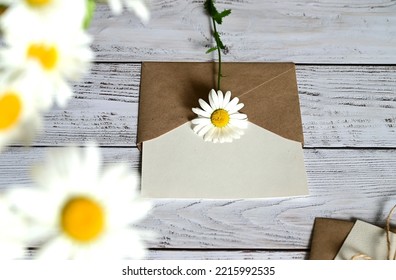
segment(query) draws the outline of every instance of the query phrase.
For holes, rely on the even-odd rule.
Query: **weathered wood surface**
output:
[[[299,91],[305,142],[306,147],[396,147],[396,66],[323,66],[297,65],[297,79]],[[41,137],[36,141],[35,145],[63,145],[67,143],[80,143],[90,140],[96,140],[99,144],[107,146],[134,146],[136,141],[136,131],[138,110],[140,75],[140,64],[106,63],[94,64],[90,75],[74,87],[76,95],[65,109],[54,109],[45,116],[45,129]]]
[[[300,197],[254,200],[156,200],[154,209],[146,220],[140,223],[139,228],[156,231],[160,237],[149,244],[149,259],[306,259],[309,254],[310,238],[315,217],[328,217],[352,220],[358,218],[382,226],[389,211],[396,201],[396,54],[396,2],[392,0],[319,0],[315,1],[301,0],[270,1],[250,0],[217,0],[220,8],[231,8],[234,12],[219,29],[230,52],[224,56],[224,61],[292,61],[297,63],[297,76],[306,149],[304,149],[310,196]],[[93,47],[97,62],[88,76],[74,87],[76,95],[66,108],[55,108],[45,116],[44,131],[31,148],[13,147],[0,155],[0,191],[14,184],[27,185],[31,183],[29,174],[30,166],[42,161],[46,150],[72,143],[82,145],[85,141],[94,140],[101,145],[105,163],[126,161],[134,169],[140,169],[140,153],[135,147],[141,61],[211,61],[214,57],[203,53],[211,43],[208,18],[203,14],[202,1],[163,0],[151,1],[152,20],[144,27],[134,15],[125,12],[122,16],[113,16],[105,5],[98,6],[90,32],[94,37]]]
[[[291,61],[299,63],[381,63],[385,64],[396,63],[395,47],[396,43],[396,2],[392,0],[352,0],[348,1],[338,0],[287,0],[283,1],[271,0],[267,1],[257,0],[217,0],[219,9],[229,8],[233,10],[232,15],[224,20],[224,24],[220,28],[223,39],[230,52],[224,57],[224,61]],[[133,14],[125,13],[121,16],[113,16],[106,6],[99,6],[90,31],[95,37],[93,47],[96,52],[98,61],[120,61],[137,62],[146,60],[167,61],[203,61],[212,59],[212,55],[205,55],[205,51],[211,43],[209,21],[203,10],[203,1],[165,0],[161,1],[151,1],[152,18],[145,27]]]
[[[353,219],[357,218],[380,225],[384,224],[388,212],[396,200],[396,150],[336,149],[305,149],[305,157],[310,195],[305,197],[295,197],[271,199],[239,200],[155,200],[155,207],[149,216],[139,227],[157,232],[160,237],[150,244],[150,248],[249,249],[290,249],[307,250],[310,245],[310,237],[315,217],[329,217],[345,219]],[[32,165],[41,162],[48,148],[39,148],[27,149],[15,147],[2,154],[0,161],[0,186],[4,189],[10,184],[30,184],[28,168]],[[136,148],[102,148],[105,163],[128,161],[132,168],[139,168],[140,154]]]
[[[148,254],[147,259],[154,260],[301,260],[308,259],[309,253],[305,251],[273,251],[251,250],[242,251],[240,250],[217,250],[213,251],[209,250],[154,250],[149,250]]]

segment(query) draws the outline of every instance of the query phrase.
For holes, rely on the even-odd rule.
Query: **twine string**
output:
[[[386,228],[387,246],[388,254],[387,256],[388,260],[396,260],[396,250],[393,256],[392,258],[391,255],[391,251],[390,228],[390,222],[392,218],[393,214],[396,209],[396,204],[390,211],[387,217],[386,222]],[[365,254],[359,253],[351,257],[351,260],[374,260],[369,256]]]
[[[369,256],[365,254],[363,254],[359,253],[355,255],[350,259],[353,260],[371,260],[373,259]]]
[[[390,231],[390,222],[394,212],[396,208],[396,204],[391,210],[388,215],[386,222],[386,232],[387,238],[388,256],[388,260],[396,260],[396,250],[395,252],[392,259],[391,254],[391,248]]]

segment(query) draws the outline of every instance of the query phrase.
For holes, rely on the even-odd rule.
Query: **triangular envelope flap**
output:
[[[160,136],[196,117],[190,108],[199,107],[198,101],[199,97],[207,101],[209,91],[216,85],[217,63],[159,62],[143,62],[142,69],[141,88],[139,106],[138,135],[137,141],[139,146],[143,142]],[[250,121],[283,137],[293,140],[303,142],[303,138],[294,64],[290,63],[223,63],[223,73],[222,86],[223,92],[231,89],[233,97],[240,96],[245,105],[241,112],[246,113]]]
[[[238,95],[241,101],[246,106],[241,110],[248,115],[249,120],[257,125],[275,133],[285,138],[303,143],[304,142],[302,130],[302,124],[297,85],[295,75],[294,67],[289,67],[287,70],[278,74],[275,73],[271,79],[264,82],[252,89],[244,93]]]

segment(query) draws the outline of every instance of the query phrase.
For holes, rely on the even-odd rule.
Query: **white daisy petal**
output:
[[[199,116],[209,118],[211,114],[212,113],[209,113],[205,111],[198,108],[192,108],[192,111]]]
[[[242,103],[240,103],[238,104],[232,108],[230,108],[229,113],[229,114],[233,114],[237,112],[243,108],[244,106],[244,104]]]
[[[202,137],[203,136],[207,133],[208,133],[208,132],[212,127],[213,129],[213,125],[209,125],[211,124],[207,125],[198,132],[198,136]]]
[[[230,101],[231,96],[231,92],[229,91],[227,91],[224,98],[222,106],[222,108],[225,108],[226,106]]]
[[[218,143],[221,137],[221,129],[216,129],[213,136],[213,143]]]
[[[243,129],[247,128],[247,126],[248,124],[246,120],[234,119],[230,119],[230,124],[233,126]]]
[[[205,110],[209,115],[210,118],[210,115],[213,111],[212,107],[203,100],[201,99],[199,99],[199,103],[203,110]]]
[[[31,187],[26,187],[24,188],[15,188],[10,190],[7,194],[7,200],[19,211],[29,217],[30,217],[41,224],[49,225],[53,225],[56,221],[58,211],[51,211],[51,209],[58,209],[62,201],[60,196],[56,193],[49,193],[42,190],[38,190]]]
[[[26,251],[23,246],[23,242],[17,241],[11,239],[9,240],[0,240],[0,260],[3,261],[19,259],[24,259],[24,256]]]
[[[71,257],[72,248],[71,246],[71,242],[62,236],[59,236],[54,238],[54,239],[49,241],[39,249],[36,255],[36,258],[40,260],[63,260],[70,259]]]
[[[214,133],[216,132],[216,128],[215,127],[211,127],[207,133],[205,134],[204,139],[206,141],[212,141]]]
[[[115,15],[120,15],[122,11],[123,5],[122,7],[122,2],[119,0],[107,0],[111,10]]]
[[[130,200],[129,205],[122,207],[117,207],[117,205],[108,204],[107,203],[108,213],[107,212],[109,222],[108,226],[113,229],[125,228],[125,227],[134,223],[138,222],[146,217],[148,212],[152,209],[153,206],[151,201],[145,200]],[[118,204],[118,201],[113,201],[114,204]]]
[[[218,98],[218,104],[219,108],[224,108],[222,107],[224,100],[224,99],[222,91],[218,90],[217,92]]]
[[[134,236],[139,236],[137,232],[131,230],[126,234],[128,234],[126,239],[125,246],[126,258],[131,259],[135,259],[139,260],[140,259],[144,259],[147,255],[147,250],[145,250],[145,248],[144,244],[141,240],[134,238],[131,237]]]
[[[206,118],[197,118],[195,119],[194,119],[191,121],[193,125],[194,124],[208,124],[210,123],[210,119]]]
[[[128,10],[132,11],[139,17],[142,22],[146,23],[149,21],[150,17],[150,12],[146,4],[141,0],[126,0],[125,3],[128,9]]]
[[[230,134],[233,139],[239,139],[240,137],[239,131],[241,130],[235,127],[229,126],[229,128]]]
[[[240,98],[236,97],[234,98],[228,103],[224,109],[228,111],[232,110],[238,103],[239,101],[239,99]]]
[[[212,109],[215,110],[217,109],[216,106],[213,96],[216,96],[216,94],[214,90],[212,89],[209,94],[209,103]]]
[[[207,125],[203,123],[196,125],[193,127],[193,130],[197,135],[199,131],[203,129],[202,128],[206,127]]]
[[[217,94],[213,89],[210,93],[211,96],[215,107],[215,109],[219,109],[220,107],[220,105],[219,98]]]
[[[223,130],[223,137],[226,143],[231,142],[232,142],[232,137],[228,126],[226,127],[224,127]]]
[[[247,115],[245,114],[237,113],[233,113],[235,114],[230,114],[230,119],[234,119],[245,120],[247,119]]]

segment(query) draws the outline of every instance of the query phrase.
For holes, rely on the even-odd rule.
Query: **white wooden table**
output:
[[[383,226],[387,213],[396,201],[396,2],[391,0],[246,0],[217,0],[219,9],[231,8],[233,13],[220,28],[224,41],[230,50],[223,61],[291,61],[296,63],[298,84],[305,141],[305,157],[310,195],[306,197],[256,200],[157,200],[150,216],[138,226],[158,232],[160,238],[150,244],[150,259],[306,259],[309,255],[311,231],[315,217],[329,217],[349,220],[358,218]],[[29,184],[29,169],[32,164],[41,161],[47,150],[70,143],[83,144],[90,139],[100,143],[106,162],[128,161],[133,168],[140,169],[140,154],[135,145],[139,95],[141,61],[211,61],[213,57],[204,53],[210,43],[209,22],[202,9],[203,1],[173,0],[152,0],[152,20],[144,27],[134,15],[126,13],[121,16],[113,16],[106,6],[99,6],[90,31],[95,37],[93,47],[97,56],[91,72],[82,82],[75,84],[76,95],[66,108],[53,110],[46,115],[44,132],[31,149],[15,146],[0,156],[0,189],[15,183]]]

